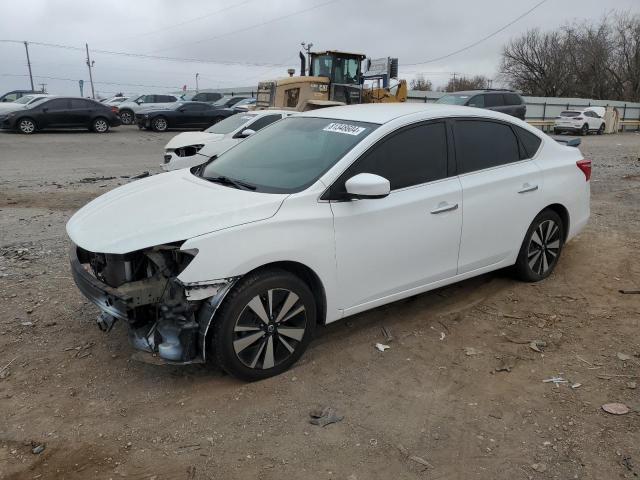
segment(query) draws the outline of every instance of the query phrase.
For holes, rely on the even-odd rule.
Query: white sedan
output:
[[[278,110],[263,110],[236,114],[226,118],[201,132],[183,132],[172,138],[165,147],[164,160],[162,165],[163,170],[168,171],[185,168],[190,168],[204,163],[214,156],[218,156],[250,135],[275,122],[294,113],[290,111]]]
[[[234,147],[195,174],[186,169],[150,177],[112,190],[83,207],[69,221],[66,229],[72,241],[71,266],[78,289],[102,310],[97,325],[108,331],[119,318],[128,326],[132,345],[173,363],[204,362],[211,357],[231,375],[250,381],[285,372],[302,355],[313,336],[316,326],[504,267],[511,267],[523,281],[541,281],[555,269],[565,243],[578,234],[588,222],[591,164],[577,148],[563,145],[518,119],[497,112],[457,106],[409,103],[345,106],[305,112],[280,121]]]

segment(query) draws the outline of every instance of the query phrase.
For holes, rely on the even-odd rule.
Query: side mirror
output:
[[[179,111],[181,112],[185,112],[185,109],[184,108],[180,108]]]
[[[137,103],[135,104],[139,105],[144,102],[140,100],[137,100],[133,103]]]
[[[362,173],[349,178],[345,183],[345,188],[350,197],[356,199],[376,199],[383,198],[389,195],[390,191],[390,182],[385,178],[378,175],[367,173]]]
[[[49,111],[49,108],[45,107],[43,109],[42,107],[42,112],[46,113],[47,112]]]
[[[237,135],[237,138],[246,138],[256,133],[255,130],[251,129],[245,129]]]

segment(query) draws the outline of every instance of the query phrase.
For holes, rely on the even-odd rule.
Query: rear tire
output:
[[[92,130],[97,133],[105,133],[109,131],[110,125],[109,127],[109,122],[103,117],[99,117],[95,119],[94,119],[92,123]]]
[[[606,124],[602,123],[597,132],[598,135],[600,135],[604,134],[605,129],[605,125]]]
[[[23,134],[33,134],[37,129],[37,127],[34,120],[30,118],[26,117],[18,120],[16,123],[18,131]]]
[[[589,132],[589,129],[588,124],[585,123],[581,128],[580,131],[580,135],[585,136],[587,136]]]
[[[562,250],[565,232],[565,227],[559,215],[551,209],[545,209],[536,216],[529,228],[522,243],[514,268],[515,274],[520,280],[528,282],[536,282],[548,277],[556,266]]]
[[[163,132],[167,130],[168,128],[168,123],[166,118],[161,116],[153,119],[151,123],[152,127],[153,130],[157,132]]]
[[[123,125],[129,125],[133,124],[135,117],[133,111],[125,109],[125,110],[120,111],[120,118]]]
[[[314,297],[307,284],[298,277],[284,270],[274,269],[250,274],[239,282],[227,296],[214,319],[213,336],[211,342],[212,354],[220,367],[233,376],[246,381],[253,381],[268,378],[279,374],[290,368],[302,355],[313,337],[316,321],[316,307]]]

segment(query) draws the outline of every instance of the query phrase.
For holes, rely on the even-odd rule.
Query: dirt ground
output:
[[[322,328],[303,359],[285,375],[250,385],[203,367],[173,367],[150,365],[132,359],[123,324],[105,336],[93,325],[97,311],[77,290],[69,274],[65,222],[83,203],[144,171],[158,172],[164,143],[173,135],[144,132],[124,126],[104,136],[77,131],[24,136],[0,131],[0,478],[5,479],[342,479],[618,479],[640,477],[640,295],[619,293],[620,289],[640,289],[640,133],[584,138],[582,150],[593,162],[591,223],[585,231],[566,246],[555,274],[540,284],[519,283],[500,271],[362,314]],[[310,409],[331,405],[344,420],[322,428],[309,424]],[[602,404],[621,401],[632,411],[618,416],[603,412]],[[373,348],[377,341],[391,346],[384,353]],[[539,352],[531,348],[530,341],[543,342]],[[543,382],[557,376],[569,383]],[[391,342],[384,337],[382,326],[393,335]]]

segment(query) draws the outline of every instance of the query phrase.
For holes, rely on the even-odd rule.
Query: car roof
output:
[[[442,104],[414,102],[399,103],[361,104],[323,108],[300,113],[296,116],[301,116],[352,121],[359,121],[379,124],[383,124],[403,116],[419,113],[424,113],[424,119],[458,116],[492,118],[513,121],[513,117],[495,111],[462,106]]]
[[[297,112],[292,110],[270,109],[266,109],[262,110],[251,110],[244,112],[239,112],[238,115],[245,115],[250,114],[254,115],[263,114],[285,114],[289,115],[294,114],[299,112]]]

